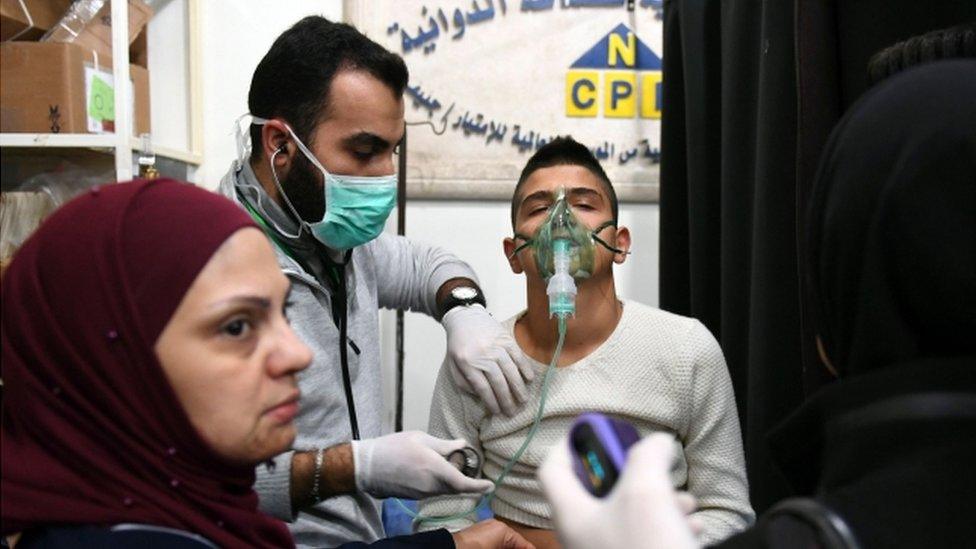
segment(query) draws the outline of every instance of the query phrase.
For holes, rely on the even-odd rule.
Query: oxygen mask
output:
[[[576,215],[566,196],[565,188],[559,188],[544,221],[531,237],[516,233],[515,238],[524,239],[524,243],[513,251],[513,256],[526,247],[532,247],[537,268],[540,274],[546,281],[550,304],[550,316],[566,317],[575,315],[576,280],[588,279],[594,272],[595,254],[594,240],[616,253],[625,253],[609,245],[596,235],[606,227],[615,225],[614,220],[608,220],[593,230],[589,229]]]

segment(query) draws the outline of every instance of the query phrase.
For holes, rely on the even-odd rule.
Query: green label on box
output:
[[[88,114],[90,118],[101,121],[114,121],[115,117],[114,108],[114,88],[96,75],[92,76],[88,109]]]

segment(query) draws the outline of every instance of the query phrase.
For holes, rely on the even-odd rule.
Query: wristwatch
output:
[[[486,301],[482,293],[479,288],[470,286],[458,286],[451,289],[448,295],[444,300],[442,304],[442,316],[452,309],[458,306],[469,306],[475,304],[486,306]]]

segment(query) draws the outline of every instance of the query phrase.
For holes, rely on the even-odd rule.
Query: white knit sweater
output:
[[[498,489],[491,506],[496,515],[533,527],[551,529],[550,510],[535,475],[549,449],[566,435],[574,419],[582,412],[597,411],[631,422],[643,436],[656,431],[668,432],[676,436],[676,460],[670,472],[674,486],[694,494],[700,507],[696,514],[705,526],[701,541],[708,545],[746,528],[755,518],[749,502],[740,430],[732,386],[722,352],[712,335],[700,322],[630,301],[625,301],[621,321],[608,339],[592,353],[576,363],[557,368],[552,377],[543,418],[534,439]],[[484,456],[484,475],[493,480],[520,447],[537,412],[546,364],[532,361],[537,376],[529,386],[531,398],[514,417],[491,415],[476,398],[457,389],[444,366],[439,373],[431,406],[429,432],[436,437],[465,439]],[[420,509],[424,516],[442,516],[470,510],[476,498],[442,497],[422,501]],[[416,524],[420,531],[441,527],[457,530],[473,523],[471,516],[454,521]],[[521,313],[503,323],[511,332]]]

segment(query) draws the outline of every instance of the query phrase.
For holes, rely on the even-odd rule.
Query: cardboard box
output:
[[[111,1],[106,1],[92,19],[83,26],[79,27],[71,22],[66,22],[67,26],[71,27],[71,31],[63,27],[56,28],[46,40],[54,42],[69,42],[97,52],[99,56],[112,56],[112,32]],[[136,40],[152,15],[152,9],[141,0],[128,0],[128,31],[129,47]]]
[[[146,68],[148,68],[148,40],[147,42],[148,27],[144,27],[142,30],[132,43],[129,49],[130,63],[136,65]]]
[[[16,36],[17,40],[36,41],[59,21],[72,3],[72,0],[22,0],[0,0],[0,41],[6,41]]]
[[[0,44],[0,132],[52,133],[110,133],[114,127],[114,118],[99,115],[113,114],[114,106],[106,89],[111,87],[111,58],[99,56],[96,70],[92,53],[74,44],[47,42],[10,42]],[[134,107],[133,136],[150,132],[150,106],[148,69],[130,64],[130,77],[133,84]]]

